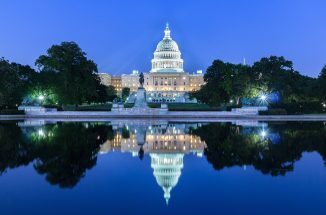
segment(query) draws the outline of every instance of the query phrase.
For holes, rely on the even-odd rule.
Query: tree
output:
[[[117,99],[117,92],[114,86],[110,85],[111,86],[106,87],[106,91],[108,96],[108,101],[112,102],[116,97]]]
[[[126,100],[129,95],[130,95],[130,88],[126,87],[125,86],[122,90],[121,96],[123,100]]]
[[[200,101],[214,106],[223,104],[228,103],[231,98],[236,100],[236,103],[239,104],[240,98],[244,97],[251,96],[254,85],[252,81],[253,75],[251,71],[251,67],[239,64],[224,63],[223,61],[219,60],[215,60],[212,65],[208,68],[206,73],[204,76],[204,80],[206,83],[199,91],[191,93],[191,96],[195,97]]]
[[[6,60],[2,58],[0,61],[0,107],[13,107],[19,105],[26,94],[28,89],[35,81],[36,73],[33,69],[28,66],[21,65],[16,63],[10,63]]]
[[[315,89],[317,88],[316,79],[301,75],[293,69],[293,65],[292,61],[287,60],[283,57],[272,56],[267,58],[263,58],[251,66],[237,64],[225,63],[219,60],[215,60],[212,65],[208,68],[204,78],[206,83],[199,91],[191,93],[190,95],[200,101],[212,105],[220,105],[228,103],[230,100],[234,100],[238,104],[240,103],[257,104],[257,99],[262,94],[271,94],[269,102],[277,102],[281,101],[285,103],[302,102],[316,102],[317,96],[317,91],[324,92],[320,89],[326,84],[319,84],[319,90]]]
[[[325,65],[322,70],[319,76],[318,81],[318,89],[320,97],[323,102],[326,102],[326,65]]]
[[[252,69],[256,78],[256,82],[261,86],[266,85],[269,92],[276,92],[280,95],[283,102],[294,102],[306,100],[310,100],[314,97],[311,93],[313,85],[313,79],[305,76],[300,75],[298,72],[293,69],[293,62],[285,59],[283,56],[280,57],[272,56],[268,58],[263,58],[259,61],[254,63]]]
[[[55,90],[58,95],[59,103],[62,104],[73,104],[77,105],[86,102],[96,101],[98,90],[100,83],[99,77],[97,75],[97,65],[91,60],[87,59],[86,54],[75,42],[63,42],[59,45],[54,45],[47,50],[47,55],[42,55],[37,59],[36,64],[42,73],[51,74],[56,74],[57,77],[53,83]]]
[[[220,60],[215,60],[211,66],[207,70],[204,76],[204,80],[206,83],[200,90],[192,93],[190,95],[200,101],[206,103],[210,105],[216,106],[226,102],[230,99],[231,83],[231,76],[230,65],[225,63]]]

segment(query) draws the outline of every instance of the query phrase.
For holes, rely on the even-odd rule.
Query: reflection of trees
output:
[[[276,144],[270,139],[260,137],[257,131],[249,134],[245,134],[240,127],[228,124],[217,124],[213,123],[204,126],[193,131],[194,134],[198,135],[206,142],[207,146],[205,150],[205,155],[208,161],[212,164],[215,169],[222,169],[226,167],[248,165],[252,165],[264,174],[279,175],[283,175],[287,172],[293,170],[294,163],[300,159],[303,152],[308,151],[316,151],[320,153],[324,160],[326,159],[326,131],[325,126],[321,123],[306,123],[300,124],[296,123],[276,124],[268,126],[271,133],[278,133],[280,136],[280,141]]]
[[[112,132],[112,126],[91,124],[71,123],[60,123],[56,125],[48,125],[38,129],[32,128],[27,128],[24,137],[19,127],[14,124],[4,126],[0,124],[0,144],[1,150],[0,154],[1,164],[1,172],[9,167],[16,167],[27,164],[34,160],[34,167],[38,173],[46,175],[46,180],[53,184],[57,184],[61,187],[74,187],[84,175],[85,171],[90,169],[96,164],[99,147],[107,138]]]
[[[43,174],[50,183],[64,187],[74,187],[84,175],[86,171],[96,165],[99,146],[108,139],[114,139],[114,133],[112,127],[104,124],[84,123],[61,123],[39,127],[25,127],[21,129],[13,122],[0,122],[0,176],[9,168],[15,168],[33,162],[34,166],[38,173]],[[302,153],[316,151],[326,160],[326,126],[322,123],[295,123],[269,124],[267,137],[261,138],[259,129],[249,129],[229,124],[211,123],[195,129],[191,129],[192,134],[200,136],[201,140],[206,141],[207,147],[204,152],[207,159],[217,171],[226,167],[250,165],[265,174],[276,175],[283,175],[293,170],[295,162],[301,159]],[[141,146],[138,156],[141,160],[145,153]],[[271,134],[278,134],[279,138],[275,141]]]
[[[121,135],[122,133],[122,138],[127,139],[131,138],[130,137],[130,132],[125,125],[122,129]]]
[[[28,152],[28,145],[26,140],[24,140],[23,135],[21,130],[15,123],[9,122],[0,122],[0,175],[4,173],[8,168],[14,168],[22,165],[26,165],[32,160],[33,160],[32,156]]]
[[[62,187],[72,187],[77,184],[81,177],[83,177],[86,170],[91,168],[96,164],[98,149],[99,151],[99,145],[105,141],[107,136],[106,135],[107,127],[103,126],[98,126],[86,128],[81,123],[70,123],[66,124],[62,124],[53,131],[55,137],[47,139],[47,138],[43,141],[37,142],[35,152],[38,155],[34,166],[37,171],[42,174],[46,174],[46,179],[52,184],[58,184]]]

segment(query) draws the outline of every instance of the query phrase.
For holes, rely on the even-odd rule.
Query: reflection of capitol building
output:
[[[177,43],[172,39],[170,30],[168,24],[167,25],[164,32],[164,38],[158,43],[154,53],[154,56],[151,62],[152,67],[149,73],[144,73],[144,87],[147,93],[147,98],[148,102],[187,102],[189,101],[187,93],[191,91],[199,90],[204,83],[202,71],[198,70],[196,74],[191,74],[184,71],[184,63]],[[111,75],[105,73],[101,73],[100,76],[102,83],[106,85],[113,85],[119,92],[124,87],[130,88],[131,92],[136,92],[139,86],[139,72],[135,70],[130,74],[123,74],[120,78],[120,82],[114,81],[113,83]],[[131,96],[130,101],[134,98]],[[114,77],[115,81],[118,77]]]
[[[200,126],[200,124],[163,124],[157,125],[148,125],[138,126],[140,125],[131,126],[121,125],[115,128],[115,134],[113,139],[105,142],[101,147],[101,153],[106,153],[110,151],[119,150],[122,152],[130,152],[134,156],[138,156],[142,150],[144,154],[148,154],[151,158],[151,166],[153,169],[153,173],[159,186],[161,186],[164,192],[164,198],[168,204],[171,190],[177,185],[183,166],[183,158],[185,154],[195,154],[200,157],[201,157],[206,146],[205,142],[195,135],[191,134],[191,129]]]

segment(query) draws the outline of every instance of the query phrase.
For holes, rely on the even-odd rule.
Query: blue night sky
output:
[[[128,73],[135,69],[145,72],[150,71],[150,62],[157,43],[162,39],[165,22],[169,22],[172,36],[178,43],[185,61],[185,70],[192,73],[198,69],[204,70],[216,59],[236,63],[242,62],[245,57],[249,65],[263,57],[273,55],[282,55],[294,62],[295,69],[306,75],[316,77],[326,62],[326,0],[275,0],[271,1],[253,0],[242,1],[238,0],[193,0],[183,1],[163,0],[112,1],[88,0],[83,1],[77,0],[0,0],[0,55],[11,61],[34,66],[35,60],[53,44],[57,44],[63,41],[75,41],[98,65],[99,71],[115,74]]]

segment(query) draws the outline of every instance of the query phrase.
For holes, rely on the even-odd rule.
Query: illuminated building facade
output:
[[[184,71],[184,64],[178,44],[172,39],[170,30],[167,23],[164,33],[163,39],[158,43],[152,60],[151,61],[151,68],[150,72],[144,74],[144,87],[147,94],[146,98],[148,102],[189,102],[188,92],[199,90],[204,83],[202,71],[200,70],[193,74],[188,73]],[[131,92],[136,92],[139,86],[139,72],[134,70],[131,74],[123,74],[120,79],[122,83],[116,88],[120,90],[124,87],[130,88]],[[112,78],[112,85],[115,86]]]

